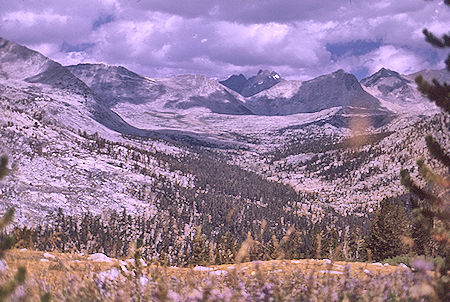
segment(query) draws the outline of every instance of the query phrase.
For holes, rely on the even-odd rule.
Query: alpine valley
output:
[[[234,75],[222,81],[199,75],[179,75],[167,78],[149,78],[122,67],[97,64],[62,65],[33,50],[0,38],[0,154],[8,155],[10,174],[0,184],[0,213],[13,206],[16,210],[15,224],[39,227],[61,220],[61,216],[80,217],[87,214],[100,217],[124,212],[129,219],[143,218],[154,248],[148,257],[159,257],[163,251],[168,255],[183,251],[198,229],[211,241],[227,233],[242,241],[251,233],[280,238],[292,227],[309,233],[315,224],[338,229],[340,237],[358,227],[364,227],[375,206],[385,197],[404,196],[406,191],[400,182],[399,170],[405,167],[417,176],[415,160],[422,156],[430,167],[437,167],[427,154],[424,137],[431,132],[448,151],[450,145],[448,131],[450,123],[439,110],[416,90],[415,77],[384,68],[359,82],[354,75],[341,70],[306,81],[287,80],[274,71],[261,70],[254,76]],[[449,73],[444,70],[428,70],[420,72],[427,79],[436,78],[450,82]],[[137,232],[130,231],[130,238],[137,238]]]

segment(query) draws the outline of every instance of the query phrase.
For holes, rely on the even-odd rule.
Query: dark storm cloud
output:
[[[73,1],[51,0],[1,0],[0,5],[0,36],[32,47],[65,64],[72,64],[84,61],[123,65],[149,76],[158,76],[182,73],[203,73],[207,75],[223,78],[232,73],[253,73],[262,68],[274,69],[287,78],[306,78],[342,68],[362,76],[384,66],[403,72],[411,72],[424,68],[438,67],[445,54],[433,49],[424,41],[421,31],[424,26],[438,32],[450,27],[450,10],[442,5],[442,1],[404,0],[380,0],[375,2],[358,0],[282,0],[189,0],[179,1],[157,0],[83,0]]]
[[[141,10],[150,10],[188,18],[208,18],[216,20],[242,23],[246,24],[275,22],[280,23],[289,23],[301,20],[316,20],[320,21],[337,20],[345,20],[357,16],[372,17],[382,15],[394,15],[400,13],[410,13],[420,11],[425,5],[422,0],[418,1],[392,0],[386,1],[382,0],[374,2],[363,0],[281,0],[229,0],[225,1],[221,0],[190,0],[178,1],[156,0],[151,0],[147,1],[142,1],[130,2],[132,7]]]

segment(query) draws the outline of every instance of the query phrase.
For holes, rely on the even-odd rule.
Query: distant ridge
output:
[[[118,67],[101,64],[80,64],[67,67],[71,72],[88,84],[90,88],[107,101],[107,105],[110,107],[120,104],[125,104],[139,105],[149,109],[165,111],[170,110],[183,110],[195,107],[206,108],[215,113],[235,115],[254,114],[246,107],[237,94],[233,94],[231,90],[226,89],[215,80],[209,79],[202,75],[180,75],[163,79],[150,79],[137,74],[123,67]]]
[[[81,64],[64,67],[40,54],[17,44],[1,38],[0,57],[2,63],[0,67],[0,77],[18,79],[31,83],[40,83],[90,96],[88,104],[96,119],[104,123],[113,123],[109,126],[115,129],[127,128],[126,123],[114,115],[117,113],[124,118],[123,114],[144,111],[172,112],[177,113],[196,108],[218,114],[235,115],[262,115],[266,116],[289,115],[300,113],[313,113],[332,108],[359,108],[369,112],[373,111],[384,112],[388,109],[395,112],[405,103],[421,104],[424,100],[415,89],[413,78],[385,68],[359,82],[354,75],[341,70],[304,82],[284,80],[276,71],[261,70],[254,76],[247,78],[242,74],[230,76],[227,80],[219,82],[201,75],[181,75],[158,79],[148,78],[120,66],[110,66],[103,64]],[[439,71],[422,71],[426,77],[443,77]],[[409,110],[406,106],[399,111]]]

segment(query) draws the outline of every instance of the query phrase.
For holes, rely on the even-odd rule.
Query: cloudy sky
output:
[[[188,73],[201,73],[211,77],[222,79],[233,73],[255,74],[260,68],[274,70],[289,79],[306,79],[342,68],[355,74],[360,78],[385,67],[404,73],[410,73],[427,68],[442,68],[446,53],[435,49],[425,42],[421,31],[425,27],[438,34],[450,30],[450,10],[440,0],[431,1],[419,0],[161,0],[0,0],[0,36],[32,48],[65,65],[83,62],[101,62],[113,65],[121,65],[146,76],[157,77]]]

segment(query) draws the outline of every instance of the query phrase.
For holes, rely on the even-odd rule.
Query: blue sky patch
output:
[[[370,76],[368,68],[364,67],[360,67],[360,68],[353,69],[350,71],[358,80],[359,81],[364,78],[368,76]]]
[[[95,43],[81,43],[72,45],[64,41],[61,46],[61,51],[66,53],[71,52],[77,52],[84,51],[95,46]]]
[[[326,48],[331,54],[331,59],[335,60],[345,55],[356,56],[363,55],[369,52],[378,48],[382,45],[382,39],[376,41],[366,40],[353,40],[348,42],[332,43],[327,43]]]
[[[105,15],[101,16],[94,21],[93,24],[93,28],[94,30],[100,27],[105,24],[113,22],[115,19],[113,15],[109,14],[110,15]]]

